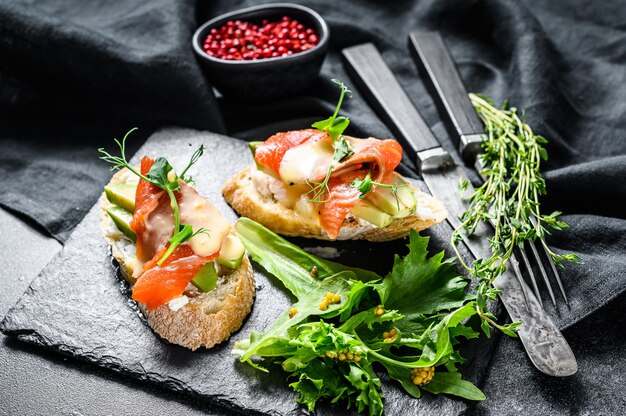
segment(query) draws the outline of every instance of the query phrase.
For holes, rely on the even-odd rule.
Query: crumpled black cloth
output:
[[[535,131],[547,137],[550,159],[544,166],[548,192],[541,207],[546,211],[559,209],[572,228],[548,238],[556,251],[579,253],[585,265],[568,265],[561,275],[571,304],[554,309],[545,295],[545,302],[561,328],[568,327],[620,294],[626,285],[626,82],[626,9],[622,1],[475,0],[379,1],[342,2],[326,0],[300,2],[318,10],[331,26],[330,51],[320,76],[306,93],[284,101],[252,106],[243,101],[216,100],[193,55],[189,40],[198,23],[223,12],[258,3],[251,1],[198,2],[173,0],[96,2],[73,0],[12,1],[0,3],[0,205],[30,217],[62,242],[95,200],[109,175],[95,150],[136,125],[143,128],[130,145],[133,150],[158,125],[174,124],[228,133],[244,139],[264,139],[276,131],[306,127],[333,111],[338,89],[327,80],[334,77],[352,83],[341,65],[340,49],[363,42],[374,42],[430,126],[448,149],[453,148],[432,100],[419,77],[407,49],[407,33],[416,30],[440,30],[470,91],[485,93],[498,104],[506,100],[524,111]],[[357,92],[341,110],[352,119],[348,134],[388,138],[392,136]],[[407,160],[401,169],[410,174],[411,166]]]

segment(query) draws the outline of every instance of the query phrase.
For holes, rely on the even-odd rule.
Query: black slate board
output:
[[[177,391],[186,392],[206,399],[210,404],[231,412],[250,414],[291,415],[305,413],[295,401],[296,396],[287,386],[284,373],[279,369],[267,375],[239,362],[230,353],[234,340],[242,338],[253,329],[262,330],[291,304],[289,296],[275,279],[256,268],[255,273],[257,296],[253,310],[240,331],[229,340],[210,350],[190,351],[163,341],[147,326],[133,302],[129,300],[126,285],[120,278],[100,230],[98,206],[94,206],[75,230],[61,251],[38,276],[20,300],[5,317],[0,329],[5,333],[16,335],[20,340],[36,344]],[[175,167],[183,166],[193,149],[202,142],[208,150],[194,168],[198,191],[210,200],[233,223],[237,216],[220,195],[221,183],[253,161],[245,142],[207,132],[171,128],[156,132],[139,151],[138,155],[165,155]],[[297,243],[309,248],[331,246],[338,249],[340,257],[334,260],[383,272],[388,271],[393,260],[393,253],[406,251],[405,242],[379,243],[350,242],[330,243],[298,238]],[[412,399],[394,383],[383,377],[386,415],[417,414],[459,414],[467,409],[468,403],[443,396],[435,398],[427,396],[420,400]],[[492,342],[483,340],[469,345],[466,354],[470,359],[464,370],[464,378],[479,382],[487,364]],[[445,247],[450,230],[445,223],[427,232],[431,237],[431,253]],[[329,407],[320,409],[319,414],[336,414],[340,409]]]

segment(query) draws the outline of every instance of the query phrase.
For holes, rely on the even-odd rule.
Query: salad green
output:
[[[236,342],[233,351],[243,361],[266,373],[272,364],[279,364],[292,381],[290,385],[299,395],[298,401],[313,411],[318,400],[327,399],[333,403],[343,402],[350,408],[380,416],[384,410],[381,383],[375,369],[384,370],[413,397],[420,398],[422,390],[435,394],[444,393],[472,400],[484,400],[485,396],[477,387],[462,378],[456,366],[464,361],[458,350],[460,340],[475,338],[479,334],[463,322],[478,312],[474,295],[466,292],[467,280],[458,275],[454,261],[444,259],[444,252],[428,257],[427,249],[429,239],[412,230],[409,245],[410,253],[404,257],[396,256],[391,272],[383,278],[370,271],[348,267],[313,256],[249,219],[243,217],[234,225],[239,237],[254,261],[279,279],[298,300],[263,332],[252,332],[248,338]]]

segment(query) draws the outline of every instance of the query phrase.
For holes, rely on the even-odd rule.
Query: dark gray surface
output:
[[[517,415],[521,413],[543,415],[566,414],[620,415],[626,413],[626,403],[622,388],[625,382],[626,362],[624,355],[624,336],[620,329],[626,315],[626,297],[622,295],[590,317],[564,331],[577,356],[580,369],[578,375],[565,379],[548,378],[538,373],[528,361],[519,342],[502,336],[493,354],[494,358],[483,389],[488,399],[469,412],[484,415]],[[206,404],[192,397],[178,394],[63,356],[0,334],[0,415],[131,415],[165,414],[173,416],[215,414]],[[36,274],[61,247],[56,241],[43,235],[39,230],[0,209],[0,273],[3,289],[0,293],[0,313],[4,314],[18,299]],[[393,407],[387,399],[386,405]],[[438,243],[433,235],[433,243]]]
[[[148,380],[168,389],[203,397],[228,412],[244,410],[248,413],[279,414],[294,414],[302,411],[295,401],[295,395],[286,385],[282,371],[275,371],[269,376],[237,361],[230,353],[232,340],[210,350],[194,352],[163,342],[146,325],[128,299],[124,284],[119,281],[100,230],[99,207],[95,206],[76,229],[64,247],[33,283],[20,301],[9,313],[3,323],[3,331],[17,335],[20,340],[37,344],[142,380]],[[216,207],[232,222],[237,217],[220,195],[221,183],[252,162],[246,143],[211,133],[180,129],[167,129],[155,134],[137,154],[166,155],[174,166],[183,166],[192,150],[186,144],[191,143],[195,149],[202,142],[206,147],[205,155],[194,168],[199,192],[215,203]],[[292,303],[272,278],[256,271],[257,298],[251,315],[234,339],[240,339],[252,329],[262,330]],[[467,403],[445,397],[414,400],[394,383],[386,383],[383,389],[388,415],[437,413],[457,414],[467,409]],[[407,243],[401,241],[384,245],[356,242],[358,250],[350,242],[340,245],[342,257],[364,266],[363,250],[373,250],[378,267],[391,264],[394,254]],[[478,355],[464,374],[469,379],[478,377],[487,362]],[[448,240],[443,234],[450,229],[435,228],[431,233],[434,247],[441,246]],[[330,408],[320,413],[333,415],[339,410]],[[313,239],[307,241],[314,246],[326,245]]]
[[[194,415],[208,414],[207,410],[202,411],[196,408],[192,400],[170,393],[151,385],[115,375],[108,371],[84,364],[55,353],[44,351],[40,348],[19,342],[14,338],[0,334],[0,415],[122,415],[126,414],[141,415],[153,414]],[[24,293],[33,278],[61,248],[60,244],[51,237],[47,237],[31,225],[0,209],[0,264],[2,289],[0,293],[0,315],[4,315]]]

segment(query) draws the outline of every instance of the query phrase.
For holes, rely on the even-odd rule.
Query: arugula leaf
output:
[[[241,357],[242,362],[248,361],[256,353],[257,349],[270,345],[278,339],[290,339],[288,332],[289,328],[305,320],[310,316],[331,314],[336,311],[340,311],[346,302],[342,299],[341,303],[329,305],[327,310],[320,310],[320,304],[323,299],[325,294],[329,292],[336,293],[345,293],[349,288],[348,278],[354,277],[354,273],[350,271],[345,271],[329,277],[322,281],[292,306],[298,311],[291,319],[289,316],[289,311],[285,311],[276,319],[272,325],[250,344]],[[236,347],[240,349],[241,345]]]
[[[467,280],[458,275],[455,264],[453,260],[444,260],[444,251],[427,258],[427,246],[430,238],[420,236],[415,230],[411,230],[409,247],[411,252],[403,259],[396,255],[392,272],[382,281],[385,287],[382,301],[388,309],[396,309],[410,320],[419,320],[423,314],[429,314],[461,306],[468,300],[474,299],[474,295],[467,294],[464,290],[467,285]]]
[[[481,390],[470,382],[462,380],[460,372],[437,372],[430,383],[422,386],[423,389],[431,393],[436,394],[444,393],[454,395],[468,400],[479,401],[486,400],[486,397]]]
[[[435,393],[446,393],[472,400],[484,400],[484,394],[470,383],[461,379],[455,366],[464,360],[456,349],[460,338],[474,338],[479,334],[461,322],[478,313],[476,298],[463,292],[467,282],[458,276],[452,262],[443,260],[443,252],[429,258],[426,248],[429,239],[414,232],[410,235],[410,253],[402,259],[397,257],[392,271],[381,281],[374,273],[346,267],[312,256],[251,220],[243,218],[235,226],[242,241],[255,260],[272,273],[299,299],[290,311],[284,311],[264,333],[252,332],[248,339],[237,341],[232,352],[256,368],[268,371],[251,358],[272,358],[295,380],[289,386],[299,393],[298,401],[313,411],[318,400],[344,401],[348,408],[354,406],[358,412],[368,411],[371,416],[380,416],[383,411],[381,384],[372,366],[376,362],[382,364],[391,378],[397,380],[410,395],[419,399],[422,389]],[[429,384],[417,387],[411,378],[415,368],[430,368],[434,375]],[[325,311],[319,308],[326,292],[341,294],[339,303],[329,305]],[[319,280],[309,274],[313,266],[317,267]],[[362,281],[356,277],[371,277],[377,280]]]
[[[241,241],[251,256],[253,260],[260,264],[267,271],[278,278],[293,295],[300,299],[306,296],[312,290],[319,286],[319,281],[344,271],[352,271],[360,281],[368,281],[382,279],[375,273],[364,269],[349,267],[314,256],[287,241],[260,224],[245,217],[241,217],[234,226]],[[315,277],[311,272],[315,270]]]

